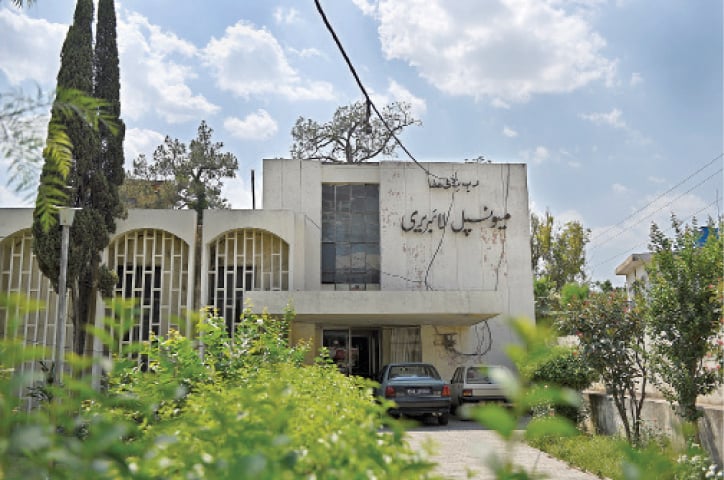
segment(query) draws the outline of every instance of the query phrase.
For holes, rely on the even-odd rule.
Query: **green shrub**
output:
[[[382,429],[386,405],[377,404],[371,394],[372,382],[354,377],[347,377],[322,359],[313,366],[301,366],[307,345],[293,346],[288,343],[291,312],[281,318],[245,312],[234,338],[229,335],[222,320],[209,314],[199,321],[200,340],[193,342],[173,331],[165,338],[156,338],[132,350],[133,356],[116,355],[111,363],[103,363],[107,373],[105,392],[95,392],[86,380],[67,376],[64,386],[45,385],[53,400],[29,412],[22,410],[17,392],[37,381],[14,373],[14,368],[26,361],[47,358],[47,353],[27,347],[19,337],[0,338],[0,478],[107,479],[135,478],[144,479],[174,478],[195,479],[397,478],[428,479],[433,465],[417,456],[403,441],[402,425],[394,421],[389,429]],[[93,332],[111,346],[122,332],[119,324],[127,326],[129,310],[117,310],[120,320],[108,321],[110,327]],[[80,371],[89,367],[86,359],[67,359]],[[144,355],[142,364],[135,355]]]
[[[595,381],[597,376],[594,371],[583,362],[576,349],[572,347],[556,346],[551,349],[548,357],[534,368],[531,374],[531,381],[538,385],[565,387],[580,392],[588,387]],[[584,420],[586,415],[581,402],[580,406],[560,405],[555,407],[555,412],[576,423]]]

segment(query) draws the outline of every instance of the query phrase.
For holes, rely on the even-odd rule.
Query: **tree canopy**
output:
[[[291,147],[291,157],[297,159],[309,159],[337,163],[358,163],[367,161],[380,155],[394,157],[398,145],[395,139],[408,125],[421,125],[420,121],[415,119],[410,112],[410,105],[403,102],[394,102],[382,108],[380,113],[384,121],[371,112],[370,105],[365,102],[357,102],[350,105],[337,108],[331,121],[320,123],[314,120],[299,117],[292,130],[293,143]]]
[[[566,283],[586,281],[586,276],[584,268],[586,262],[585,247],[590,240],[590,230],[583,227],[579,221],[569,221],[562,226],[557,224],[552,214],[547,210],[543,217],[538,217],[535,213],[531,213],[531,257],[533,274],[535,278],[547,277],[554,285],[558,292]]]
[[[128,176],[137,183],[124,190],[124,196],[138,208],[155,208],[154,206],[167,204],[170,200],[175,208],[190,208],[197,212],[201,224],[204,209],[229,208],[228,200],[222,196],[223,179],[235,177],[238,164],[237,158],[231,153],[222,151],[224,143],[212,141],[213,130],[203,120],[197,130],[197,137],[191,141],[188,147],[179,140],[166,136],[164,143],[155,150],[152,161],[141,155],[133,161],[133,170]],[[169,199],[168,188],[173,184],[173,198]]]
[[[656,385],[669,400],[676,404],[677,412],[685,420],[696,420],[701,414],[696,407],[697,396],[707,394],[722,384],[724,363],[724,327],[722,323],[722,269],[724,254],[724,240],[720,234],[722,225],[709,224],[711,233],[705,242],[701,242],[702,232],[695,219],[690,225],[684,226],[676,217],[672,216],[673,237],[669,238],[656,224],[652,225],[650,237],[652,257],[647,269],[649,284],[647,293],[648,309],[648,334],[651,340],[653,359],[652,368]]]

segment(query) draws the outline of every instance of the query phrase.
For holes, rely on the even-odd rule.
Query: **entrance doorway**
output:
[[[330,357],[338,366],[343,373],[369,378],[373,378],[376,374],[380,367],[380,352],[379,329],[332,328],[323,330],[323,346],[328,349]]]

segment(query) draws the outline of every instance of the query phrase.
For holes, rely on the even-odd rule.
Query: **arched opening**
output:
[[[209,244],[208,287],[207,305],[213,306],[226,321],[227,327],[232,335],[244,307],[244,291],[289,291],[289,246],[285,241],[276,235],[261,229],[248,228],[231,231],[219,236]]]
[[[191,299],[189,295],[189,246],[185,241],[167,231],[152,229],[138,229],[123,234],[111,241],[108,247],[108,267],[119,276],[114,292],[116,298],[135,299],[138,314],[133,326],[120,341],[119,348],[132,343],[148,340],[151,332],[157,335],[167,335],[170,329],[178,330],[187,335],[190,335],[190,319]]]

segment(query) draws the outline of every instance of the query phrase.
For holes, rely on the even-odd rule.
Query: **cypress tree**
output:
[[[114,6],[114,0],[99,0],[94,63],[94,93],[96,98],[103,99],[107,104],[106,111],[117,126],[117,132],[112,134],[104,123],[100,125],[100,143],[99,156],[100,168],[108,182],[108,187],[101,191],[106,194],[106,224],[110,232],[115,232],[115,219],[123,215],[124,211],[122,203],[119,199],[118,187],[124,182],[124,164],[123,143],[125,135],[125,126],[120,117],[121,110],[120,101],[120,77],[118,51],[116,37],[116,18]]]
[[[115,138],[103,124],[95,130],[81,117],[55,107],[51,110],[51,123],[55,120],[64,126],[73,148],[73,160],[66,180],[68,192],[65,206],[80,208],[76,215],[70,234],[71,239],[68,259],[67,284],[70,290],[74,331],[73,350],[80,355],[89,350],[86,340],[86,326],[94,321],[97,293],[100,286],[105,292],[114,283],[112,275],[100,263],[100,252],[108,245],[109,235],[115,231],[115,219],[124,213],[118,198],[118,186],[123,180],[123,157],[122,153],[123,125]],[[86,95],[108,97],[109,101],[103,108],[112,112],[117,119],[120,115],[118,61],[115,33],[115,14],[112,1],[101,0],[99,9],[98,42],[102,48],[94,54],[92,32],[93,0],[77,0],[73,23],[69,29],[61,51],[61,64],[57,79],[58,89],[75,89]],[[39,220],[37,205],[33,223],[34,252],[44,273],[58,290],[61,226],[56,225],[45,231]],[[46,158],[41,176],[39,198],[44,184],[59,184],[59,177]],[[100,72],[96,81],[93,72]]]

